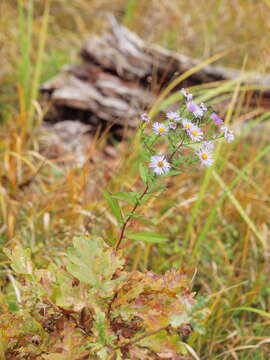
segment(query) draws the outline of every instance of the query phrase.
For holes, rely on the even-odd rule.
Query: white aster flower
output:
[[[215,125],[222,125],[224,123],[222,119],[220,118],[218,114],[214,113],[213,112],[210,116],[210,117],[213,121]]]
[[[195,117],[202,117],[204,113],[204,112],[196,103],[192,101],[188,101],[186,105],[188,111],[193,113]]]
[[[192,126],[187,132],[190,137],[192,141],[198,141],[202,140],[203,136],[203,133],[199,127],[195,125],[192,125]]]
[[[204,147],[201,147],[196,153],[196,154],[199,158],[201,160],[201,164],[205,166],[210,167],[213,163],[214,162],[212,152],[208,149]]]
[[[169,122],[168,125],[170,129],[175,130],[177,128],[177,124],[174,122]]]
[[[150,120],[149,116],[145,113],[144,113],[140,115],[142,121],[146,122],[150,122]]]
[[[188,131],[194,126],[192,122],[185,118],[182,118],[181,120],[183,128],[187,131]]]
[[[171,167],[169,163],[165,158],[163,155],[155,155],[157,156],[152,156],[151,159],[149,166],[153,171],[156,175],[160,175],[168,173]]]
[[[168,119],[172,121],[180,121],[180,117],[178,113],[176,112],[170,112],[166,113],[167,120]]]
[[[227,141],[229,143],[233,141],[234,141],[235,137],[233,131],[231,130],[226,126],[222,126],[220,129],[223,133],[224,131],[224,137]]]
[[[156,122],[155,122],[152,127],[155,134],[160,135],[165,135],[167,134],[169,129],[168,128],[166,125]]]

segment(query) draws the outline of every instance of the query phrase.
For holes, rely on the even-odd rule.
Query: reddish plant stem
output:
[[[131,211],[131,213],[126,220],[122,226],[120,235],[118,240],[116,244],[116,251],[118,250],[124,237],[125,230],[129,222],[133,216],[136,210],[139,205],[140,202],[146,194],[148,190],[149,186],[147,185],[145,189]]]
[[[170,156],[168,160],[170,162],[171,161],[173,157],[183,144],[185,136],[184,138],[184,135],[180,143],[175,150]]]
[[[115,247],[116,251],[118,250],[124,237],[125,231],[127,226],[129,222],[133,216],[140,202],[146,194],[148,190],[149,186],[148,184],[145,189],[131,211],[131,213],[126,220],[122,226],[120,235]],[[180,143],[175,150],[170,156],[168,160],[171,161],[173,157],[183,144],[184,140],[184,137],[183,137]]]

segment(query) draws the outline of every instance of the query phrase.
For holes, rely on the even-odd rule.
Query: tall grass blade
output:
[[[40,81],[41,76],[43,59],[44,53],[47,34],[48,29],[49,17],[50,6],[51,0],[46,0],[45,5],[40,34],[40,39],[37,52],[37,59],[34,72],[33,79],[31,97],[31,105],[29,115],[29,124],[31,129],[33,126],[33,118],[35,109],[34,104],[33,104],[37,97]]]
[[[232,193],[231,191],[226,185],[215,170],[213,172],[213,176],[214,178],[225,191],[226,191],[227,195],[243,219],[254,234],[261,243],[263,246],[264,249],[265,247],[265,240],[263,236],[257,228],[256,226],[239,202]]]
[[[131,25],[134,18],[136,7],[138,3],[138,0],[128,0],[126,4],[125,10],[124,23],[126,26],[130,26]]]
[[[205,224],[198,237],[192,251],[192,259],[193,259],[197,252],[199,247],[206,237],[206,235],[214,221],[218,210],[228,195],[228,194],[229,193],[225,192],[223,194],[218,200],[215,206],[214,206],[206,220]],[[246,165],[243,169],[239,170],[238,174],[227,188],[231,191],[237,184],[242,178],[246,176],[245,174],[247,170],[250,170],[255,164],[257,162],[265,155],[270,151],[270,145],[266,147],[255,157],[255,158]]]
[[[213,167],[211,167],[207,169],[204,179],[201,186],[198,198],[192,210],[191,217],[185,234],[184,241],[184,249],[187,249],[188,245],[189,238],[191,234],[194,224],[196,218],[198,214],[199,210],[201,206],[206,193],[207,188],[213,172],[214,171]],[[230,121],[235,102],[236,102],[240,87],[240,85],[241,77],[239,80],[238,86],[236,86],[231,102],[228,108],[226,116],[225,123],[226,124]],[[219,143],[215,152],[215,157],[218,158],[218,156],[221,150],[222,143]]]
[[[180,75],[167,86],[162,92],[155,102],[150,111],[149,114],[150,117],[154,117],[158,112],[162,103],[167,97],[172,90],[178,85],[193,74],[210,64],[225,56],[231,52],[235,50],[235,48],[231,48],[233,49],[226,50],[220,53],[209,58],[201,63],[197,65]]]
[[[269,319],[270,319],[270,313],[256,308],[248,307],[236,307],[238,308],[234,308],[231,310],[238,311],[244,311],[253,312],[258,314]]]
[[[27,10],[24,9],[24,2],[21,0],[17,0],[19,33],[19,46],[20,52],[19,71],[18,75],[20,84],[23,88],[24,94],[24,111],[29,107],[30,99],[30,92],[31,66],[31,51],[32,45],[33,23],[33,0],[29,0],[27,6]]]

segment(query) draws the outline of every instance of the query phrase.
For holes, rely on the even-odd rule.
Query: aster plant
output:
[[[178,111],[170,111],[166,113],[163,121],[155,121],[154,123],[146,113],[142,114],[139,130],[143,150],[141,156],[140,170],[141,178],[145,184],[145,189],[140,193],[120,193],[111,196],[106,194],[108,200],[112,211],[114,211],[119,220],[120,232],[119,238],[116,242],[116,249],[119,249],[123,240],[126,236],[126,231],[131,220],[139,216],[136,213],[137,208],[151,196],[162,188],[162,181],[164,177],[176,175],[183,172],[192,165],[199,161],[202,167],[211,167],[214,163],[214,151],[216,142],[224,139],[228,142],[234,141],[234,133],[226,126],[221,118],[211,107],[207,107],[204,103],[197,104],[192,95],[185,89],[180,90],[180,106]],[[160,242],[160,237],[152,233],[142,235],[138,234],[128,234],[128,237],[139,240],[143,238],[145,241]],[[134,204],[128,216],[123,216],[117,201],[125,199]]]

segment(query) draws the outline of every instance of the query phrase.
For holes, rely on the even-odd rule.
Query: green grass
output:
[[[39,135],[37,127],[44,114],[35,110],[39,107],[38,89],[41,83],[57,73],[64,63],[73,61],[84,36],[90,31],[100,31],[104,24],[104,16],[94,16],[108,10],[121,15],[124,8],[124,21],[145,38],[189,55],[203,59],[201,67],[216,60],[226,65],[242,67],[244,55],[247,54],[246,68],[256,71],[269,71],[267,52],[270,37],[268,29],[270,12],[268,1],[255,2],[233,1],[190,1],[150,2],[145,0],[124,2],[120,0],[114,2],[73,0],[67,3],[59,0],[46,1],[36,5],[34,1],[14,1],[4,0],[0,6],[6,17],[0,19],[0,29],[4,35],[0,40],[1,49],[0,106],[2,120],[0,138],[0,245],[12,248],[18,242],[32,250],[34,262],[39,266],[45,266],[61,257],[70,245],[72,236],[87,229],[108,239],[115,238],[117,231],[101,192],[109,186],[113,190],[138,190],[138,177],[135,167],[139,149],[137,143],[119,147],[114,169],[110,169],[102,158],[97,162],[86,163],[82,168],[62,168],[55,159],[45,160],[39,150]],[[137,231],[151,230],[169,237],[169,243],[156,245],[133,242],[125,247],[130,268],[163,272],[173,266],[183,268],[195,275],[194,288],[207,301],[210,311],[205,323],[205,334],[192,333],[188,342],[201,360],[212,359],[267,359],[269,355],[269,312],[270,302],[269,279],[269,186],[269,135],[256,131],[258,124],[270,119],[269,113],[262,109],[249,109],[243,104],[242,95],[247,89],[239,80],[196,86],[192,89],[202,99],[220,108],[227,121],[241,125],[246,117],[252,120],[234,144],[216,149],[217,166],[205,172],[199,169],[189,170],[171,181],[168,191],[142,206],[141,211],[152,224],[134,222],[131,227]],[[176,84],[189,76],[198,67],[181,76],[160,94],[150,111],[157,116],[161,108],[175,101],[175,95],[170,95]],[[1,297],[6,296],[14,301],[14,295],[6,280],[4,269],[9,262],[1,250],[0,255],[1,271],[0,275]],[[21,184],[34,176],[34,182],[22,190]],[[222,105],[224,100],[230,103],[225,110]],[[239,51],[232,50],[240,44]],[[102,149],[101,142],[95,145]]]

